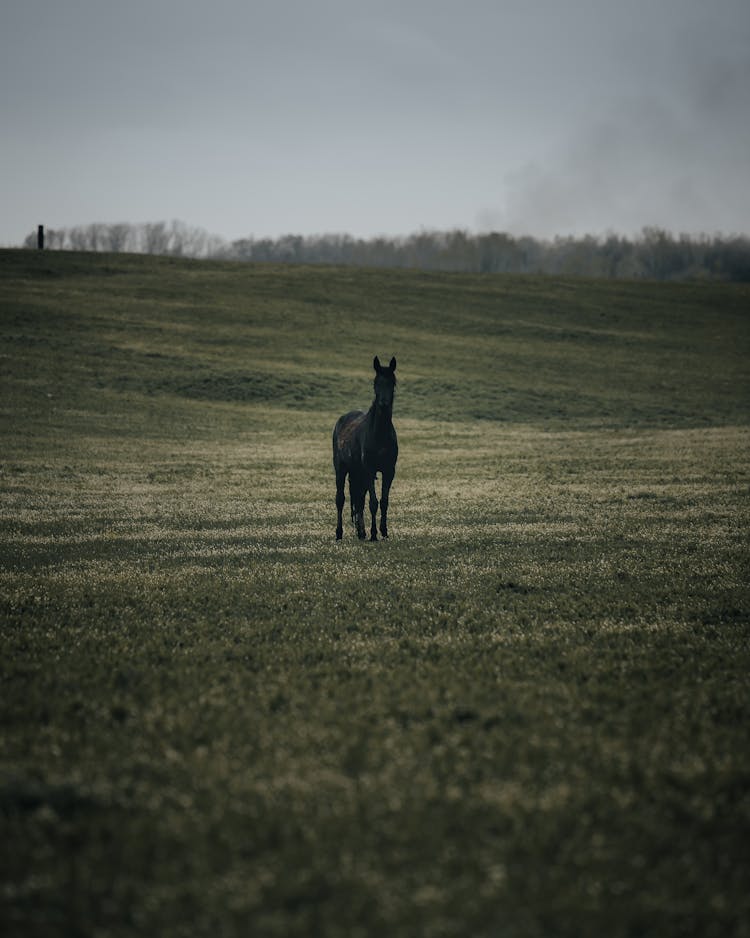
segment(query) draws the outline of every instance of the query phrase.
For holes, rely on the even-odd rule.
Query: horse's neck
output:
[[[379,408],[373,403],[368,413],[368,418],[367,422],[371,433],[378,439],[388,436],[392,425],[392,410]]]

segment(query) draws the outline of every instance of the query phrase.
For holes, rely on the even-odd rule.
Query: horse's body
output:
[[[374,383],[375,398],[368,412],[352,411],[339,418],[333,430],[333,461],[336,478],[336,496],[337,518],[336,539],[341,539],[343,533],[342,514],[345,501],[344,486],[348,474],[352,518],[358,537],[363,540],[366,536],[364,517],[365,494],[369,492],[369,505],[371,516],[370,540],[377,541],[376,514],[380,504],[380,532],[383,538],[388,538],[387,517],[390,488],[394,477],[398,451],[397,435],[392,423],[392,411],[395,386],[396,359],[392,358],[388,368],[383,367],[376,356],[373,363],[376,374]],[[375,480],[379,471],[382,481],[380,503],[376,497]]]

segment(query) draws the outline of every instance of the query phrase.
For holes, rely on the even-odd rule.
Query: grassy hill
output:
[[[40,378],[61,382],[60,390],[88,395],[92,385],[109,395],[133,392],[191,400],[279,404],[316,412],[331,411],[359,396],[369,401],[368,364],[381,345],[400,353],[407,387],[399,410],[404,418],[479,419],[550,426],[563,422],[599,426],[697,426],[743,422],[747,415],[748,286],[653,284],[343,269],[206,264],[145,257],[4,252],[1,259],[4,293],[10,296],[5,322],[18,366],[40,364]],[[53,369],[44,355],[56,349],[68,350]]]
[[[750,289],[744,285],[635,283],[324,268],[253,266],[131,256],[0,251],[0,824],[3,934],[525,936],[747,934],[750,746],[748,541]],[[395,418],[401,449],[385,542],[359,544],[349,529],[336,545],[329,432],[338,414],[370,403],[373,355],[399,358]]]

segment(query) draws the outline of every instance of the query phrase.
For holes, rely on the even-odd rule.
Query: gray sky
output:
[[[746,0],[604,0],[306,0],[16,0],[0,11],[0,245],[16,245],[41,222],[52,228],[99,222],[182,221],[226,238],[340,232],[361,236],[406,234],[424,228],[494,229],[545,236],[613,231],[632,235],[645,225],[661,225],[675,232],[750,233],[750,3]]]

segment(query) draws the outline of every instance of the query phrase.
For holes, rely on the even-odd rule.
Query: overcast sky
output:
[[[20,0],[2,5],[0,22],[0,245],[16,245],[41,222],[52,228],[99,222],[182,221],[226,238],[340,232],[366,236],[458,227],[546,236],[614,231],[631,235],[648,224],[677,232],[750,233],[750,2],[744,0],[291,0]]]

